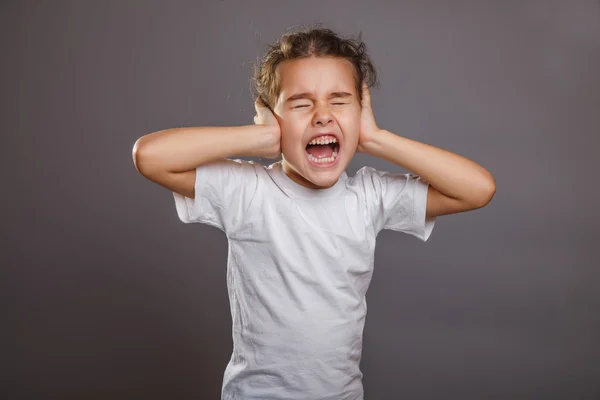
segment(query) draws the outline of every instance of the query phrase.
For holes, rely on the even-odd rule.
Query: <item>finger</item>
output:
[[[258,114],[260,111],[261,106],[262,102],[261,103],[260,98],[257,98],[254,103],[256,113]]]
[[[362,85],[362,93],[364,94],[368,94],[369,88],[368,90],[368,86],[366,82],[366,81],[363,80]]]
[[[267,107],[266,106],[263,101],[262,101],[260,97],[257,97],[256,101],[255,99],[255,108],[258,113],[259,109],[263,109]]]
[[[364,81],[363,80],[362,87],[362,91],[363,105],[370,106],[370,92],[367,83]]]

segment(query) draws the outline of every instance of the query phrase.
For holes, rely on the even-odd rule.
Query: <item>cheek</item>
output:
[[[282,147],[288,148],[296,145],[300,142],[303,137],[305,129],[305,125],[303,125],[301,121],[290,119],[280,119],[281,137],[281,141]]]
[[[289,149],[293,149],[298,146],[301,140],[302,136],[302,130],[298,129],[298,127],[281,125],[281,146],[283,150]]]
[[[359,135],[360,127],[360,117],[353,115],[349,115],[339,120],[339,124],[342,131],[346,140],[351,141],[357,140]]]

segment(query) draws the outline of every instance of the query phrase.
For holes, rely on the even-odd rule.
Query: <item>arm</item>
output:
[[[432,217],[471,210],[487,205],[495,193],[495,183],[491,174],[481,166],[461,156],[439,148],[396,135],[388,131],[380,130],[372,136],[372,140],[363,144],[363,151],[373,156],[384,159],[400,166],[422,177],[430,183],[427,201],[427,217]]]
[[[409,139],[378,128],[375,123],[370,104],[369,92],[365,85],[363,93],[363,118],[361,122],[361,136],[358,150],[398,165],[422,177],[429,182],[426,217],[431,217],[467,211],[483,207],[490,202],[495,193],[496,187],[494,179],[490,173],[481,166],[466,158],[443,149]]]
[[[259,118],[263,114],[262,119],[255,118],[256,125],[232,127],[200,127],[178,128],[163,130],[145,135],[137,140],[133,148],[133,160],[136,168],[143,176],[156,183],[175,192],[194,199],[195,167],[223,158],[247,156],[274,157],[280,153],[280,133],[279,126],[275,118],[271,119],[266,110],[256,108]]]

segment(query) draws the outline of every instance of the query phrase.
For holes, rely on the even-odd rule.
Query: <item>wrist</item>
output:
[[[372,156],[378,157],[385,145],[385,136],[391,133],[387,131],[382,129],[378,129],[363,139],[359,143],[358,151]]]
[[[276,148],[279,148],[280,144],[280,129],[278,125],[270,125],[257,124],[244,127],[249,130],[244,137],[245,139],[245,143],[242,156],[267,157],[271,157]]]

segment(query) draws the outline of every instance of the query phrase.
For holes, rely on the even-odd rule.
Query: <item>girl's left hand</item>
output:
[[[373,141],[373,136],[376,135],[379,128],[376,123],[371,106],[370,92],[367,85],[363,80],[362,87],[362,98],[361,105],[362,107],[360,125],[359,139],[357,151],[361,152],[365,152],[365,148],[372,139]]]

